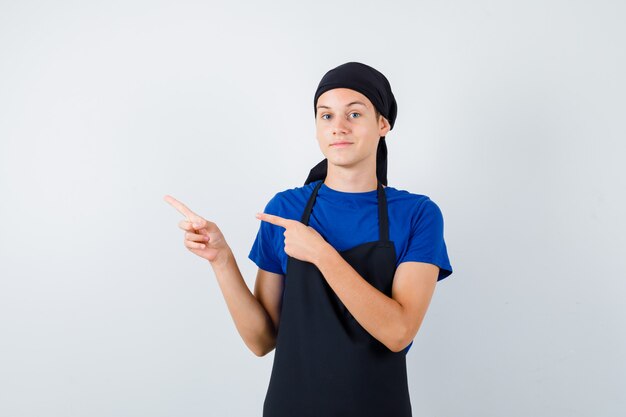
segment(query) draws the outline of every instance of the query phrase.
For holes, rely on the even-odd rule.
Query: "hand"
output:
[[[263,213],[257,213],[256,217],[263,221],[285,228],[284,237],[285,235],[284,246],[286,254],[294,258],[307,262],[316,263],[320,255],[329,244],[315,229],[300,222],[295,220],[287,219],[274,215]]]
[[[230,249],[226,242],[224,237],[220,230],[215,223],[206,220],[193,212],[181,202],[166,194],[164,200],[171,205],[187,218],[178,223],[179,228],[185,230],[184,239],[184,245],[193,253],[211,262],[219,261],[224,262]]]

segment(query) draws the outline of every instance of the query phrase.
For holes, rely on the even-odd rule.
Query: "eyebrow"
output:
[[[349,103],[344,107],[349,107],[355,104],[359,104],[364,106],[366,107],[368,106],[364,103],[360,101],[354,101]],[[319,109],[320,108],[325,108],[329,109],[330,107],[324,105],[320,105],[316,107]]]

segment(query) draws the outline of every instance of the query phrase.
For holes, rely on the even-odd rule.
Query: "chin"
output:
[[[353,159],[349,159],[345,158],[344,159],[330,158],[327,157],[328,163],[337,166],[344,166],[348,167],[353,165],[355,161]]]

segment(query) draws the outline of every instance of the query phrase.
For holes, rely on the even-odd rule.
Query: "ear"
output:
[[[391,127],[387,119],[381,114],[379,117],[379,136],[386,136],[386,135],[389,131]]]

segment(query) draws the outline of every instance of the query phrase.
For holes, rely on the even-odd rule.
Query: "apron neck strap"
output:
[[[386,194],[381,182],[379,181],[377,186],[378,192],[378,208],[379,230],[379,240],[384,241],[388,241],[389,239],[388,213],[387,208]]]
[[[378,180],[377,187],[378,213],[379,227],[379,240],[384,241],[389,241],[389,233],[388,216],[386,194],[381,182]],[[301,219],[301,222],[308,226],[311,212],[319,189],[324,182],[323,178],[315,187],[308,201],[304,212]]]

